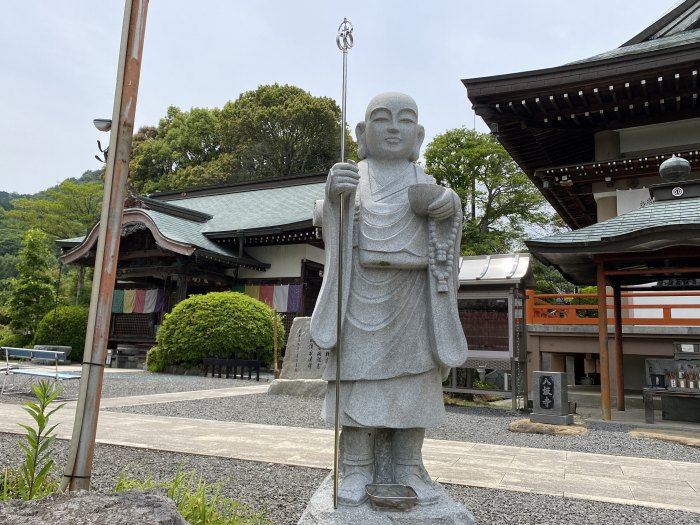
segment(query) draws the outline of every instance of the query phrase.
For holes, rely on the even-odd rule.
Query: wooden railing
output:
[[[662,291],[660,292],[622,292],[622,325],[691,326],[700,326],[700,291]],[[526,315],[528,324],[563,325],[593,325],[598,323],[598,313],[597,294],[537,294],[532,290],[526,290]],[[607,294],[608,324],[614,324],[612,294]],[[674,297],[693,298],[686,303],[672,302]],[[645,300],[645,304],[634,304],[634,298],[651,298]],[[686,315],[691,314],[691,317],[680,317],[682,309]],[[660,316],[648,315],[660,312]]]

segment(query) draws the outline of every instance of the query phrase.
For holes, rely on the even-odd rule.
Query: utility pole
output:
[[[148,0],[126,0],[123,23],[108,157],[106,168],[105,185],[96,255],[94,275],[82,369],[80,390],[69,454],[61,486],[62,490],[89,490],[100,401],[107,350],[112,298],[116,276],[124,203],[139,82],[148,5]]]

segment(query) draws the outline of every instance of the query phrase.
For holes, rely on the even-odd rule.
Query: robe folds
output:
[[[342,425],[395,428],[431,427],[440,425],[445,419],[442,395],[442,378],[449,367],[461,365],[466,359],[467,346],[457,313],[456,292],[458,282],[459,234],[452,249],[453,260],[448,292],[437,293],[435,277],[429,272],[429,220],[412,212],[408,199],[408,187],[417,183],[435,183],[418,166],[413,165],[399,177],[389,179],[373,172],[366,160],[359,163],[360,181],[356,192],[343,194],[343,274],[341,378],[341,421]],[[323,233],[326,250],[324,280],[311,323],[311,336],[321,348],[332,349],[323,378],[329,382],[324,411],[326,421],[334,421],[335,397],[338,278],[339,199],[332,200],[327,193],[323,206]],[[458,197],[453,193],[456,213],[461,214]]]

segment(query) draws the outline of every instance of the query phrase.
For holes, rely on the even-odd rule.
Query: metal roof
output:
[[[259,230],[313,220],[314,201],[324,198],[325,183],[309,184],[238,192],[234,193],[190,197],[167,200],[171,204],[211,215],[212,219],[203,225],[202,234],[213,234],[221,232],[242,232],[246,230]]]
[[[460,258],[460,265],[459,278],[460,286],[481,285],[516,284],[523,282],[527,287],[534,283],[530,266],[530,256],[526,254],[501,254],[497,255],[485,255]]]
[[[216,188],[216,192],[211,194],[200,192],[188,197],[178,193],[162,196],[158,199],[133,197],[133,204],[124,210],[124,223],[143,220],[147,216],[152,222],[153,234],[164,244],[172,242],[183,246],[174,248],[190,252],[194,249],[203,255],[229,261],[261,267],[270,266],[256,260],[245,253],[241,256],[236,245],[216,243],[212,238],[221,237],[228,233],[251,234],[291,225],[311,228],[315,201],[324,197],[325,182],[319,182],[317,177],[313,182],[295,181],[288,186],[272,187],[261,187],[255,184],[248,188],[242,185],[232,186],[228,193],[225,188]],[[70,253],[74,256],[86,249],[85,243],[92,245],[96,240],[96,234],[85,237],[57,241],[64,248],[73,248]],[[285,181],[278,181],[277,184],[285,184]],[[97,232],[97,225],[92,232]]]
[[[675,258],[694,257],[700,246],[700,195],[687,198],[669,199],[657,195],[657,201],[636,210],[578,230],[565,232],[525,242],[532,255],[544,263],[556,267],[568,280],[576,284],[594,284],[596,280],[596,257],[622,257],[628,260],[628,266],[642,270],[648,266],[653,254],[660,254],[665,250],[681,248]],[[667,191],[671,183],[656,186],[658,192]],[[685,184],[686,192],[690,193],[697,184]]]
[[[648,41],[641,42],[636,44],[616,48],[599,54],[589,58],[571,62],[567,65],[589,63],[604,60],[624,57],[637,54],[649,53],[662,50],[669,49],[679,46],[690,44],[694,44],[700,42],[700,29],[696,29],[682,32]]]
[[[536,246],[548,244],[559,244],[572,245],[576,244],[589,245],[593,243],[610,243],[624,236],[649,230],[657,230],[662,227],[672,230],[682,226],[693,225],[700,225],[700,199],[685,199],[674,201],[655,202],[636,210],[578,230],[565,232],[527,242],[528,246]]]

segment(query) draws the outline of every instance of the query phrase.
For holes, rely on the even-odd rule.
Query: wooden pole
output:
[[[108,157],[107,161],[104,193],[86,338],[80,390],[69,454],[61,487],[62,490],[89,490],[94,449],[110,322],[112,297],[116,276],[122,218],[135,116],[148,5],[148,0],[126,0],[124,15]]]
[[[273,376],[275,380],[279,377],[278,362],[278,344],[277,340],[278,336],[277,319],[277,313],[276,308],[273,307]]]
[[[616,405],[618,411],[625,411],[624,385],[624,363],[623,350],[622,327],[622,316],[621,293],[620,284],[616,281],[613,285],[614,319],[615,341],[615,363],[616,385]]]
[[[608,347],[607,318],[606,282],[605,277],[604,264],[602,261],[597,263],[597,284],[598,306],[599,346],[600,371],[601,391],[601,416],[603,420],[611,420],[611,405],[610,384]]]

